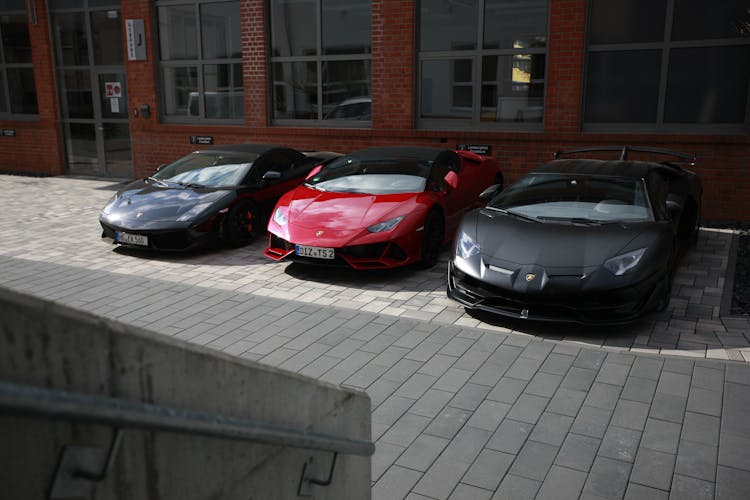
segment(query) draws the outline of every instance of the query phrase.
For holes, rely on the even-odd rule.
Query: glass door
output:
[[[122,23],[119,0],[49,0],[60,97],[63,132],[66,151],[67,170],[70,174],[133,178],[127,97],[127,88],[122,37]]]

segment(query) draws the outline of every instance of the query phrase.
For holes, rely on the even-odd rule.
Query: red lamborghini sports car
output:
[[[281,197],[272,213],[268,226],[269,242],[265,255],[274,260],[290,259],[311,264],[349,266],[355,269],[391,268],[415,263],[423,267],[432,267],[438,259],[441,245],[451,239],[463,214],[480,204],[479,194],[490,185],[502,182],[498,161],[469,152],[420,147],[385,147],[367,149],[337,158],[309,174],[305,183]]]

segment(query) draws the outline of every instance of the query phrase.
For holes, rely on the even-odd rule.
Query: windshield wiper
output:
[[[195,188],[204,188],[207,186],[201,185],[203,184],[184,182],[180,181],[176,183],[184,187]]]
[[[537,223],[541,221],[535,217],[529,216],[516,212],[510,211],[506,209],[495,207],[488,206],[484,208],[492,210],[497,211],[503,214],[518,218],[519,219]]]
[[[537,217],[542,220],[558,221],[562,221],[580,224],[587,225],[602,225],[604,221],[593,219],[586,218],[582,217],[566,217],[544,216]]]

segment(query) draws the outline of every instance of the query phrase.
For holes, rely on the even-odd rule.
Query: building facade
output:
[[[551,157],[556,150],[603,145],[647,145],[695,153],[704,186],[704,219],[750,221],[750,0],[89,0],[0,0],[0,172],[42,175],[70,174],[131,178],[149,175],[157,166],[209,143],[259,142],[344,152],[375,145],[487,146],[511,181]]]

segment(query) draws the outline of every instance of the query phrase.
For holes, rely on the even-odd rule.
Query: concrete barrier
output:
[[[250,420],[296,430],[370,441],[370,399],[365,393],[345,389],[197,346],[0,288],[0,382],[61,390]],[[296,499],[304,465],[321,481],[327,478],[333,453],[312,450],[160,431],[131,429],[122,431],[119,448],[113,457],[112,468],[101,482],[87,486],[87,497],[99,499]],[[89,450],[81,460],[96,471],[104,465],[113,430],[111,426],[13,414],[7,408],[0,411],[0,497],[7,500],[48,498],[65,446],[75,445]],[[370,499],[370,457],[339,453],[329,486],[311,486],[315,499]]]

